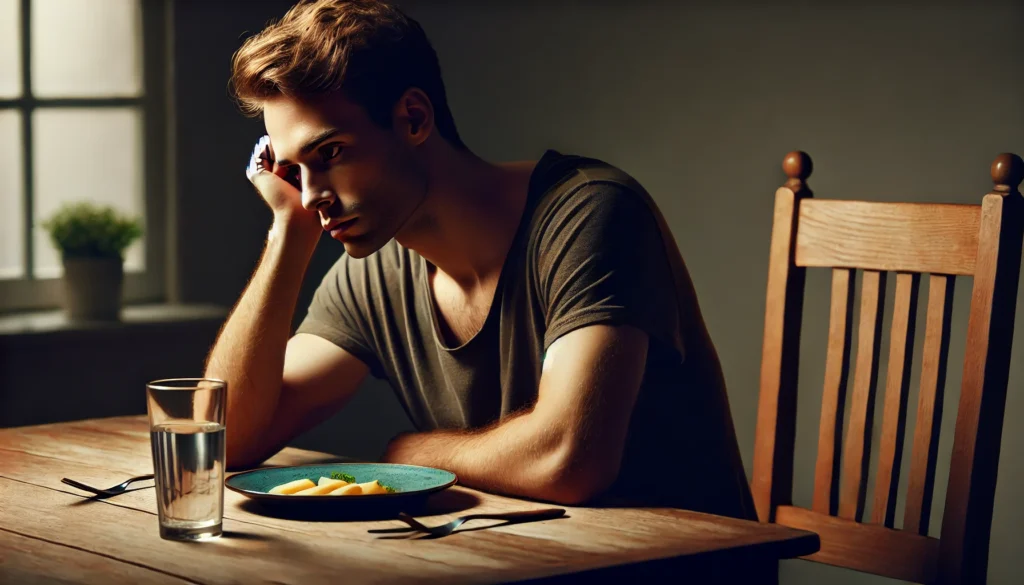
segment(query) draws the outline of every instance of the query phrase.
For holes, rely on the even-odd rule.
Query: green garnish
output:
[[[333,472],[329,475],[331,479],[341,480],[351,484],[357,482],[355,477],[351,475],[338,472]],[[397,490],[389,486],[383,484],[378,481],[383,488],[389,493],[396,493]]]

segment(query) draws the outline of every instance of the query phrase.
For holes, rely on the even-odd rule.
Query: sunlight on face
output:
[[[406,144],[395,131],[376,125],[361,106],[337,94],[306,99],[277,97],[264,104],[264,120],[277,163],[300,188],[303,208],[320,214],[322,224],[332,237],[342,242],[350,256],[362,258],[378,250],[394,237],[419,206],[425,196],[425,179],[416,162],[413,148]]]

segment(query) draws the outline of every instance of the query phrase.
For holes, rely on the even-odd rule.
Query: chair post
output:
[[[984,583],[986,578],[989,543],[1009,370],[1024,232],[1024,201],[1018,189],[1024,175],[1024,163],[1018,155],[1005,153],[997,156],[990,169],[995,188],[983,198],[978,255],[968,328],[961,394],[954,434],[954,444],[941,533],[939,569],[940,583]]]
[[[782,165],[788,179],[776,193],[770,253],[759,394],[758,416],[756,425],[752,491],[759,520],[763,522],[773,522],[775,506],[792,503],[793,462],[796,416],[796,398],[799,358],[799,347],[805,277],[805,269],[795,265],[795,250],[800,201],[813,196],[805,181],[813,170],[811,158],[804,151],[794,151],[787,154]]]

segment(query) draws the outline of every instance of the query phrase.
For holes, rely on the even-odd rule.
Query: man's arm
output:
[[[273,212],[274,220],[259,266],[221,331],[207,361],[205,376],[227,381],[226,442],[227,465],[232,468],[254,466],[278,450],[292,437],[330,414],[327,408],[339,405],[353,393],[367,373],[367,367],[348,352],[322,339],[309,335],[298,335],[289,341],[291,325],[303,278],[321,232],[317,215],[302,208],[298,190],[279,176],[264,169],[256,157],[264,156],[270,141],[261,140],[253,154],[247,174]]]
[[[591,325],[568,333],[552,343],[544,360],[538,398],[533,408],[487,429],[466,432],[439,431],[398,435],[390,444],[384,457],[385,461],[437,467],[454,471],[465,485],[491,491],[551,501],[569,505],[581,503],[607,490],[618,475],[631,415],[644,374],[648,345],[648,334],[632,326]]]
[[[265,253],[253,277],[220,333],[207,361],[205,376],[226,380],[228,384],[226,419],[227,465],[232,468],[254,466],[278,450],[292,438],[322,420],[354,393],[368,371],[366,366],[348,352],[319,337],[299,334],[289,340],[292,320],[304,272],[313,248],[307,241],[276,232],[276,227],[269,236]]]

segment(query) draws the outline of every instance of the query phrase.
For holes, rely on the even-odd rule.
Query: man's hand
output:
[[[275,225],[280,225],[289,229],[296,227],[304,233],[311,236],[319,236],[320,224],[318,213],[303,208],[301,197],[299,177],[297,173],[292,177],[287,170],[279,168],[276,163],[269,136],[265,134],[255,145],[245,174],[268,205],[274,215]]]

